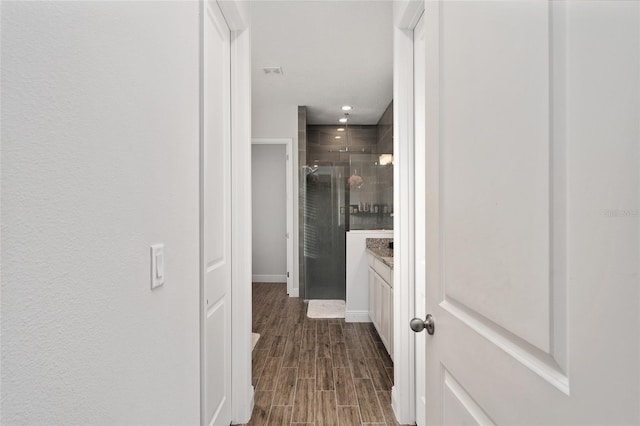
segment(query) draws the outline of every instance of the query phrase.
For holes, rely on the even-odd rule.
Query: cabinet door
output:
[[[386,283],[381,280],[381,327],[380,325],[381,338],[388,351],[389,347],[389,340],[391,319],[390,312],[390,303],[389,303],[391,295],[390,287]]]
[[[377,273],[375,273],[375,323],[379,333],[381,333],[381,320],[382,292],[382,287],[385,285],[383,281]]]
[[[376,275],[372,268],[369,268],[369,286],[368,284],[369,292],[369,316],[374,325],[376,321],[375,318],[375,297],[376,291],[375,293],[376,281]]]
[[[393,323],[394,315],[394,293],[393,288],[390,288],[388,304],[389,304],[389,329],[387,350],[392,360],[393,360],[394,336],[394,327]],[[393,276],[393,270],[392,273]]]

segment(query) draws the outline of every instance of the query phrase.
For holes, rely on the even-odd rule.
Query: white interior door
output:
[[[480,1],[426,1],[425,5],[426,57],[426,256],[427,310],[435,317],[435,335],[426,337],[426,424],[638,424],[640,420],[640,382],[638,270],[639,209],[639,35],[640,7],[638,2]]]
[[[202,81],[203,109],[202,114],[203,130],[201,152],[201,262],[203,285],[203,317],[202,321],[203,345],[203,393],[202,397],[203,423],[207,425],[229,425],[231,421],[231,207],[230,190],[231,186],[230,129],[230,32],[217,3],[211,0],[206,0],[204,4],[203,23],[203,69]]]
[[[414,316],[423,319],[427,316],[425,295],[426,287],[425,277],[426,273],[425,252],[425,216],[426,206],[425,187],[426,183],[424,162],[425,156],[425,119],[414,119],[414,152],[415,164],[414,168],[415,208],[415,269],[415,309]],[[425,117],[425,50],[425,33],[424,22],[424,14],[419,20],[414,30],[414,117]],[[416,333],[415,338],[415,359],[416,421],[417,425],[425,425],[426,400],[425,393],[425,353],[426,333]]]

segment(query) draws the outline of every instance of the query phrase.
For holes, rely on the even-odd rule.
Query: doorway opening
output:
[[[295,278],[294,263],[294,230],[293,223],[294,211],[293,188],[292,139],[283,138],[281,139],[252,139],[252,148],[252,282],[286,283],[287,294],[292,297],[297,297],[297,286],[294,286]]]

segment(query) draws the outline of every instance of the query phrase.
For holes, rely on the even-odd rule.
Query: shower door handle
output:
[[[432,315],[428,313],[425,320],[418,318],[414,318],[410,321],[410,325],[411,329],[415,332],[420,332],[426,329],[429,335],[433,335],[435,331],[435,323]]]

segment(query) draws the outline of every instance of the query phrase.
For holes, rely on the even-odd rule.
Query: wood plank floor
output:
[[[342,319],[311,319],[306,316],[307,305],[299,298],[289,298],[286,294],[286,284],[253,283],[253,331],[261,335],[252,355],[253,384],[255,388],[255,406],[249,425],[290,425],[303,424],[320,426],[327,425],[398,425],[393,415],[390,403],[390,394],[393,378],[393,365],[372,323],[347,323]]]

